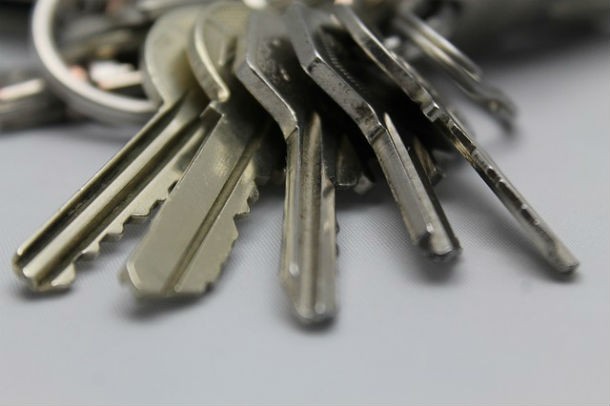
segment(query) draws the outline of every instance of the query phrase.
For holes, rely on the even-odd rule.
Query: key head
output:
[[[336,24],[327,13],[312,9],[300,3],[295,3],[288,8],[285,15],[285,24],[291,28],[289,34],[295,51],[302,67],[327,94],[339,104],[358,125],[367,138],[374,137],[383,125],[381,118],[382,114],[380,102],[383,100],[374,96],[371,91],[375,86],[362,86],[370,83],[370,76],[356,77],[343,58],[347,57],[341,44],[336,40],[335,35],[344,34],[341,27]],[[360,63],[350,67],[362,67]]]
[[[258,11],[252,13],[249,19],[246,32],[247,43],[239,46],[235,66],[235,74],[242,83],[248,90],[274,118],[280,126],[285,137],[289,136],[304,122],[309,118],[312,105],[308,100],[308,90],[304,83],[315,86],[301,69],[287,35],[287,31],[281,19],[277,14],[270,11]]]
[[[251,10],[241,2],[220,1],[203,9],[198,15],[188,48],[188,58],[195,76],[206,94],[211,98],[222,103],[227,101],[231,94],[231,84],[233,80],[232,64],[234,60],[238,40],[244,36],[248,17]]]
[[[143,73],[143,87],[149,98],[158,102],[167,103],[180,99],[187,91],[197,88],[197,83],[193,75],[187,58],[186,51],[191,32],[196,18],[202,6],[189,6],[176,9],[164,15],[158,19],[151,29],[144,44],[143,55],[141,63],[141,69]]]
[[[342,5],[336,5],[333,9],[334,14],[349,33],[351,37],[366,54],[368,58],[372,61],[406,94],[408,98],[416,104],[430,123],[437,126],[441,132],[448,132],[455,131],[466,132],[467,130],[457,117],[448,109],[437,93],[424,77],[414,68],[403,59],[389,50],[359,17],[352,8]],[[440,145],[446,144],[441,142]]]

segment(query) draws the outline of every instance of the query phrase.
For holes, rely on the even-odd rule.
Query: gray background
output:
[[[124,144],[134,128],[111,128],[89,123],[56,126],[0,135],[0,382],[0,404],[51,403],[55,404],[112,403],[134,404],[183,403],[291,403],[496,404],[609,404],[610,396],[609,162],[610,110],[608,39],[604,37],[540,51],[523,52],[481,61],[490,80],[510,93],[521,110],[514,136],[505,136],[493,122],[466,103],[462,108],[482,143],[510,177],[583,262],[577,277],[568,283],[554,280],[528,245],[516,224],[467,165],[454,166],[437,191],[465,250],[455,267],[437,269],[410,246],[386,186],[380,182],[373,193],[361,199],[347,192],[338,196],[341,308],[340,318],[330,328],[314,331],[302,330],[290,318],[277,279],[283,192],[277,187],[265,188],[250,217],[238,223],[241,234],[220,283],[208,296],[191,303],[147,306],[137,303],[117,281],[117,272],[147,226],[129,226],[123,242],[106,244],[98,261],[82,264],[76,285],[68,294],[40,298],[27,292],[12,273],[10,263],[14,250]],[[23,45],[5,37],[0,48],[0,64],[13,67],[25,59]]]

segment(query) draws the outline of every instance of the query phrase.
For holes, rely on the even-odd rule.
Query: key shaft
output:
[[[99,251],[99,243],[106,238],[117,238],[121,236],[124,223],[130,219],[146,216],[154,205],[166,198],[171,188],[177,181],[202,140],[204,127],[212,125],[213,117],[205,114],[200,120],[201,106],[207,104],[207,99],[197,88],[192,86],[195,82],[188,69],[185,52],[187,35],[193,24],[193,8],[185,8],[166,14],[152,30],[146,42],[144,70],[150,92],[163,101],[162,107],[149,123],[78,192],[67,203],[50,221],[18,250],[14,258],[14,270],[35,290],[48,290],[65,288],[71,285],[75,277],[75,261],[81,257],[94,257]]]
[[[286,30],[278,15],[271,12],[255,12],[249,19],[247,32],[248,44],[236,64],[236,75],[278,123],[285,137],[287,148],[286,192],[282,233],[282,249],[280,267],[280,277],[298,319],[304,323],[320,322],[332,318],[337,311],[335,288],[336,266],[336,222],[334,206],[334,187],[329,171],[334,171],[335,165],[327,138],[328,134],[323,134],[319,116],[315,110],[315,103],[310,95],[316,89],[300,68],[286,34]]]
[[[455,256],[461,249],[446,218],[429,187],[423,185],[428,182],[426,177],[421,177],[413,160],[401,139],[396,132],[390,132],[386,126],[392,120],[378,111],[364,87],[366,83],[355,79],[341,60],[341,56],[335,54],[335,47],[331,34],[320,31],[328,20],[326,16],[301,4],[293,4],[286,13],[287,24],[292,28],[290,35],[301,64],[308,73],[348,114],[357,124],[374,151],[400,212],[412,242],[423,250],[426,255],[438,260],[446,260]]]
[[[569,273],[578,267],[578,261],[564,244],[559,239],[502,172],[497,165],[462,124],[447,108],[430,86],[409,63],[388,51],[374,35],[358,20],[353,11],[345,7],[335,7],[337,14],[342,16],[341,21],[348,26],[356,41],[373,61],[401,88],[406,95],[420,107],[423,113],[438,130],[471,165],[511,213],[524,228],[530,240],[551,266],[558,272]]]

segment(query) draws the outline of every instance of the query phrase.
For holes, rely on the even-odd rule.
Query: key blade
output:
[[[291,301],[296,314],[302,322],[309,323],[320,322],[331,318],[336,314],[337,308],[335,293],[336,263],[336,240],[335,195],[334,186],[328,175],[324,155],[324,140],[319,117],[314,114],[308,127],[303,132],[302,136],[295,132],[287,138],[286,207],[284,211],[282,258],[281,257],[280,277]]]
[[[250,211],[250,206],[258,197],[258,186],[266,182],[270,175],[275,157],[279,155],[270,146],[270,123],[259,118],[249,122],[242,120],[232,120],[224,116],[212,130],[171,195],[159,212],[148,233],[127,263],[123,278],[138,297],[164,297],[201,294],[216,281],[238,235],[235,220]]]
[[[413,244],[422,248],[425,254],[435,259],[452,258],[460,251],[459,244],[450,227],[439,204],[431,202],[436,199],[433,193],[427,193],[427,189],[422,184],[422,179],[397,132],[388,130],[381,111],[382,100],[368,90],[366,82],[355,76],[342,61],[342,57],[335,52],[337,45],[330,32],[323,32],[328,17],[301,4],[292,4],[286,13],[287,23],[292,29],[290,33],[297,55],[303,67],[311,76],[349,115],[357,124],[374,151],[400,212]],[[444,228],[437,228],[433,225],[444,225]]]
[[[578,267],[578,261],[557,237],[500,170],[490,157],[473,138],[461,122],[444,105],[438,96],[413,67],[387,50],[379,41],[357,18],[351,9],[343,7],[336,7],[337,14],[343,16],[342,21],[348,28],[354,39],[374,62],[398,85],[409,98],[417,104],[428,119],[461,155],[466,159],[524,228],[529,238],[554,269],[561,273],[569,273]]]
[[[204,134],[199,116],[199,107],[204,102],[199,94],[193,93],[169,108],[163,110],[114,157],[78,192],[69,201],[54,217],[18,249],[13,261],[13,266],[16,273],[28,282],[31,289],[41,291],[65,288],[72,284],[75,276],[74,262],[81,257],[95,257],[99,251],[99,244],[106,238],[120,239],[124,225],[129,219],[147,216],[151,208],[167,198],[170,189],[181,176],[188,161],[193,155]],[[213,118],[208,114],[202,118],[204,126],[209,125]]]
[[[382,164],[386,171],[393,172],[389,174],[390,179],[398,179],[406,177],[410,180],[410,187],[392,191],[399,196],[399,204],[405,204],[411,209],[417,208],[420,217],[427,233],[422,229],[418,234],[424,236],[417,242],[431,258],[438,261],[448,261],[459,255],[461,249],[458,241],[454,234],[433,190],[427,174],[413,145],[407,150],[402,142],[399,134],[389,115],[385,114],[384,119],[390,140],[379,137],[373,146],[374,150],[385,159],[388,157],[397,156],[395,165]],[[405,171],[402,175],[392,173],[400,170]],[[398,184],[389,181],[390,189]]]
[[[518,222],[522,225],[529,239],[549,264],[558,272],[564,274],[569,274],[578,268],[579,262],[567,247],[557,236],[500,169],[487,152],[479,145],[477,141],[459,126],[454,126],[452,131],[446,134],[455,147],[470,164]]]

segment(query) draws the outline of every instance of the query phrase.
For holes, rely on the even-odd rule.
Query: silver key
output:
[[[232,65],[237,40],[242,37],[250,10],[240,2],[218,2],[203,9],[197,19],[189,48],[189,59],[201,86],[214,102],[210,108],[222,117],[206,138],[193,160],[152,223],[149,231],[128,261],[124,276],[137,296],[164,297],[201,294],[216,281],[238,235],[235,219],[249,213],[250,205],[258,198],[258,187],[269,178],[281,154],[273,143],[276,128],[269,118],[233,76]]]
[[[559,239],[500,170],[497,165],[449,110],[443,105],[438,96],[412,66],[386,49],[370,30],[361,22],[352,10],[344,6],[335,6],[335,13],[367,54],[421,109],[424,114],[453,145],[456,150],[467,160],[506,207],[525,229],[529,238],[542,255],[558,272],[568,273],[577,268],[578,262],[568,249]]]
[[[186,41],[198,8],[185,8],[165,15],[152,29],[146,41],[143,61],[147,86],[152,96],[161,99],[164,103],[151,121],[114,157],[39,231],[19,248],[14,258],[14,268],[17,274],[26,280],[33,290],[40,291],[67,288],[75,279],[75,261],[81,257],[91,257],[99,253],[99,243],[106,238],[120,238],[126,220],[147,216],[152,206],[167,198],[170,188],[181,176],[188,162],[201,142],[206,127],[214,124],[216,117],[206,113],[200,120],[201,107],[207,105],[207,100],[201,92],[191,74],[186,55]]]
[[[375,152],[413,243],[423,249],[425,254],[436,260],[448,260],[460,252],[460,246],[433,192],[417,156],[411,147],[407,149],[394,127],[390,116],[376,107],[381,100],[368,93],[357,79],[353,78],[338,56],[334,55],[335,50],[318,35],[323,24],[330,24],[328,15],[299,4],[294,4],[286,11],[286,24],[291,27],[290,35],[297,54],[302,66],[309,74],[356,122]],[[326,40],[333,40],[328,35]]]
[[[331,179],[335,164],[328,140],[329,134],[325,133],[313,96],[315,87],[301,71],[288,39],[285,27],[277,14],[262,11],[253,13],[248,23],[247,37],[248,41],[247,48],[236,63],[236,75],[280,125],[287,144],[287,167],[280,275],[284,287],[292,303],[295,314],[304,323],[320,322],[332,318],[337,310],[335,289],[336,255],[335,187]]]

